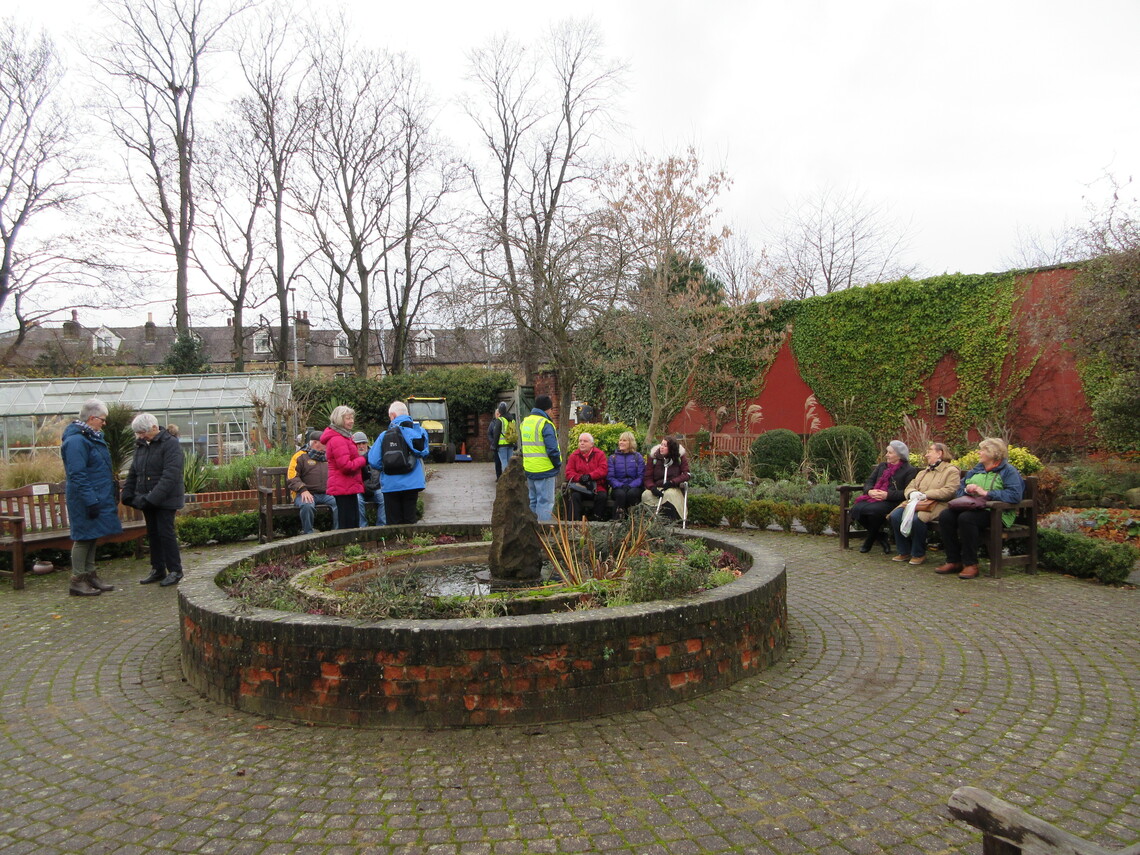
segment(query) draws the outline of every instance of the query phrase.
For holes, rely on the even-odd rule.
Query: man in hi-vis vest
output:
[[[551,397],[541,394],[535,401],[535,406],[521,424],[519,432],[521,454],[527,478],[530,507],[540,521],[551,521],[553,517],[555,479],[561,466],[561,457],[557,442],[557,432],[548,415],[552,405]]]

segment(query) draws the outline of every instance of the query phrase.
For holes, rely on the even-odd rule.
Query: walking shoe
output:
[[[152,569],[150,575],[140,581],[139,584],[149,584],[162,581],[166,576],[167,574],[165,570]]]
[[[107,592],[114,591],[114,586],[105,583],[98,577],[97,573],[88,574],[88,581],[91,586],[98,589],[102,592]]]
[[[163,587],[176,585],[183,579],[183,572],[170,572],[159,584]]]
[[[922,556],[920,557],[914,557],[910,559],[908,563],[915,566],[921,565],[925,563],[926,557]]]
[[[968,565],[962,569],[958,576],[961,579],[971,579],[976,578],[979,574],[979,565]]]
[[[97,596],[101,594],[101,590],[91,585],[87,574],[72,576],[70,580],[69,591],[69,595],[74,596]]]
[[[950,562],[942,565],[935,569],[935,573],[944,575],[956,572],[962,569],[962,564]]]
[[[905,562],[910,560],[910,556],[907,554],[900,554],[893,556],[891,560],[897,562]]]

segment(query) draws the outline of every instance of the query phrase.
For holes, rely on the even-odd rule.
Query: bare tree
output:
[[[1002,260],[1008,269],[1025,269],[1051,266],[1082,259],[1087,253],[1081,243],[1081,236],[1078,230],[1071,228],[1065,228],[1050,231],[1046,234],[1027,228],[1019,227],[1017,231],[1017,244],[1013,252]]]
[[[153,225],[160,230],[175,259],[175,325],[180,332],[189,330],[188,280],[197,207],[195,175],[196,118],[198,98],[202,88],[205,57],[220,47],[222,33],[233,18],[251,5],[252,0],[103,0],[102,5],[116,23],[104,36],[103,48],[90,58],[109,78],[107,89],[113,102],[108,116],[115,133],[126,148],[127,166],[137,199]]]
[[[892,218],[884,206],[872,204],[860,192],[823,189],[790,210],[781,228],[772,237],[769,258],[769,275],[775,295],[793,299],[801,299],[874,282],[900,278],[914,272],[914,268],[903,265],[899,260],[909,238],[906,229]]]
[[[649,436],[655,437],[692,397],[698,376],[715,364],[704,358],[730,343],[740,332],[729,310],[719,306],[719,290],[709,288],[704,267],[692,260],[714,255],[729,231],[715,226],[716,198],[732,183],[724,172],[705,173],[693,149],[658,161],[643,159],[620,170],[612,203],[622,238],[632,258],[636,276],[625,298],[631,312],[613,339],[625,352],[622,363],[645,378],[650,400]]]
[[[392,228],[393,200],[400,184],[393,153],[399,141],[400,118],[396,108],[400,74],[407,70],[386,54],[356,47],[347,41],[343,23],[337,36],[326,38],[313,66],[313,119],[308,144],[309,185],[304,188],[296,203],[307,218],[315,240],[328,304],[347,341],[356,375],[367,377],[372,329],[374,280],[392,252],[405,236]]]
[[[383,271],[386,288],[386,314],[392,333],[391,349],[388,355],[389,373],[396,374],[406,371],[406,360],[414,323],[422,308],[437,295],[450,270],[451,253],[447,234],[454,222],[447,209],[447,201],[460,188],[463,177],[460,164],[432,133],[427,113],[428,99],[413,68],[407,68],[397,76],[401,87],[395,106],[400,129],[392,151],[400,191],[392,202],[396,212],[392,224],[403,238],[399,263],[391,263],[386,259]]]
[[[232,352],[235,370],[244,371],[244,312],[247,307],[255,308],[261,301],[255,287],[259,274],[264,273],[263,260],[265,249],[261,220],[264,219],[268,184],[266,152],[251,135],[247,125],[228,122],[218,126],[213,139],[206,139],[200,147],[201,159],[204,166],[200,191],[201,232],[208,240],[208,253],[200,243],[192,250],[198,267],[226,302],[232,314]]]
[[[468,107],[491,161],[486,173],[472,172],[482,209],[484,234],[489,238],[478,267],[488,307],[508,318],[519,333],[525,370],[532,376],[541,358],[552,360],[559,368],[559,395],[565,403],[571,399],[584,351],[578,334],[615,301],[621,254],[614,248],[611,218],[598,196],[600,169],[590,158],[590,148],[608,124],[609,99],[620,79],[622,69],[602,59],[598,34],[591,25],[567,22],[551,31],[541,58],[532,62],[522,47],[502,37],[471,54],[471,76],[481,95]],[[568,406],[559,412],[559,435],[564,442],[568,431]]]
[[[53,251],[44,243],[29,245],[20,238],[31,222],[42,218],[45,213],[72,207],[78,197],[76,185],[79,162],[74,155],[75,140],[64,111],[52,105],[51,99],[64,74],[54,44],[44,32],[32,37],[7,19],[0,21],[0,253],[0,309],[4,308],[11,296],[17,304],[36,286],[59,275],[61,262],[68,260],[68,253]],[[19,304],[15,315],[22,317]]]
[[[763,249],[757,250],[747,234],[732,229],[721,242],[717,250],[708,260],[710,271],[716,275],[723,284],[725,303],[738,307],[760,300],[765,294],[765,269],[767,265],[767,256]]]
[[[266,178],[266,196],[272,228],[272,259],[268,269],[274,284],[277,304],[278,330],[275,345],[278,375],[283,377],[287,369],[290,322],[289,294],[298,271],[312,252],[299,252],[292,262],[287,261],[288,206],[296,181],[296,167],[305,150],[311,129],[312,103],[304,95],[311,64],[292,36],[296,8],[290,4],[284,11],[276,5],[264,12],[246,34],[240,56],[243,71],[251,93],[238,101],[237,111],[262,149]]]

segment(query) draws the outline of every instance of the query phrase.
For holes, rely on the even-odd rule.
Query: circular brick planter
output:
[[[228,597],[213,580],[234,561],[215,562],[188,576],[179,586],[182,666],[189,683],[208,698],[252,713],[311,722],[378,727],[425,727],[516,724],[580,719],[671,704],[720,689],[778,662],[787,641],[786,579],[782,560],[749,542],[724,536],[705,538],[710,544],[736,553],[750,569],[734,582],[688,598],[621,607],[490,619],[361,621],[249,608]],[[366,544],[381,532],[390,539],[398,529],[389,527],[317,534],[252,549],[248,556],[260,560],[352,543]],[[480,526],[413,527],[415,531],[479,532]]]

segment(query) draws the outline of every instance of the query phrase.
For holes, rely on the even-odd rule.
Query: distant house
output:
[[[175,328],[157,326],[150,317],[142,326],[84,325],[75,309],[70,320],[58,326],[36,326],[27,331],[21,342],[15,332],[0,333],[0,377],[122,375],[159,372],[177,336]],[[418,328],[411,333],[404,362],[413,371],[439,366],[448,367],[471,365],[504,367],[505,337],[501,330],[468,330],[460,328]],[[347,337],[341,330],[313,329],[305,311],[295,316],[285,347],[285,362],[302,375],[343,376],[354,373]],[[279,327],[264,324],[243,327],[241,339],[244,372],[273,371],[277,365]],[[195,327],[191,333],[199,339],[212,370],[232,372],[236,359],[233,326]],[[381,376],[391,361],[392,333],[388,329],[373,334],[368,361],[370,376]]]

